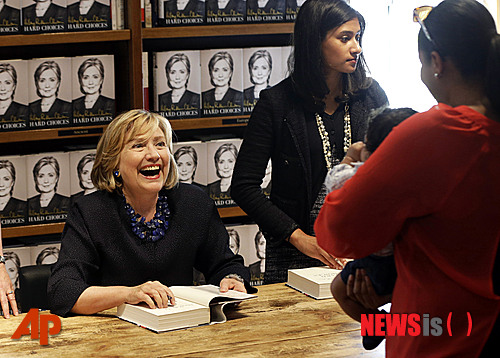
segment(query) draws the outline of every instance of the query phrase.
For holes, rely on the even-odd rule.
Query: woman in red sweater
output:
[[[340,257],[362,258],[393,242],[398,276],[392,298],[391,318],[402,318],[401,314],[415,313],[419,320],[398,334],[387,334],[387,357],[478,357],[485,349],[489,337],[497,335],[500,307],[500,96],[500,37],[497,33],[494,20],[484,6],[473,0],[445,0],[435,8],[415,9],[421,26],[418,40],[422,80],[439,103],[428,111],[413,116],[394,129],[377,150],[345,185],[327,196],[315,226],[319,245],[333,255]],[[362,286],[363,272],[358,272],[355,290]]]

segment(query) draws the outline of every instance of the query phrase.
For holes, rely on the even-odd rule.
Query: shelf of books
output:
[[[57,234],[62,232],[64,225],[63,221],[58,223],[54,223],[24,226],[10,227],[2,228],[2,238],[12,238],[30,236],[37,236]],[[227,208],[218,208],[219,214],[222,218],[237,217],[246,215],[243,210],[238,207],[231,207]]]

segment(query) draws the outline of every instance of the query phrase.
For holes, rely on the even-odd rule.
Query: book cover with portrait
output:
[[[28,107],[29,103],[28,92],[28,61],[24,60],[10,60],[4,61],[0,60],[0,132],[23,130],[27,128],[27,124],[29,117],[29,112]]]
[[[158,26],[162,27],[179,26],[202,25],[206,24],[205,7],[205,0],[158,0]]]
[[[285,21],[288,22],[293,22],[296,20],[297,14],[300,8],[305,1],[306,0],[285,0],[286,4],[285,13]]]
[[[22,226],[27,224],[27,215],[28,211],[27,202],[27,178],[29,174],[26,169],[26,156],[2,156],[0,159],[0,218],[2,227]]]
[[[249,267],[250,273],[250,284],[254,286],[263,284],[265,268],[266,241],[257,224],[246,224],[242,225],[225,226],[230,238],[229,244],[231,249],[238,250],[238,252],[244,259],[245,266]]]
[[[44,265],[51,264],[55,263],[58,259],[61,245],[60,242],[55,242],[53,243],[45,243],[30,247],[31,253],[31,265]]]
[[[285,2],[288,0],[247,0],[247,14],[246,21],[249,23],[264,23],[283,22],[285,17]]]
[[[153,63],[154,109],[166,118],[170,120],[188,118],[199,118],[201,110],[201,84],[200,51],[197,50],[193,51],[179,51],[157,52],[153,54]]]
[[[270,47],[266,48],[243,48],[243,83],[244,87],[243,96],[243,110],[244,114],[250,114],[252,111],[260,96],[260,92],[264,89],[270,88],[281,81],[282,77],[282,72],[281,67],[282,63],[281,56],[281,47]]]
[[[27,156],[27,161],[28,181],[27,185],[28,203],[28,223],[32,225],[35,224],[62,222],[66,220],[68,211],[70,207],[70,185],[69,154],[66,152],[53,152],[51,153],[43,153]]]
[[[291,46],[282,46],[281,49],[281,60],[282,58],[281,73],[282,79],[283,79],[287,78],[290,74],[289,69],[289,65],[290,61],[294,61],[292,59],[293,52],[293,47]]]
[[[96,153],[96,149],[91,149],[89,150],[73,151],[69,152],[70,178],[70,198],[71,204],[80,197],[91,193],[97,190],[94,185],[91,178],[91,172],[95,161]]]
[[[238,254],[242,256],[244,260],[244,265],[248,267],[248,261],[245,255],[246,250],[247,252],[246,245],[246,236],[247,234],[246,225],[229,224],[225,226],[225,227],[229,237],[228,245],[231,250],[234,254]]]
[[[85,125],[105,124],[111,122],[114,117],[116,111],[115,106],[115,92],[114,55],[97,55],[95,56],[80,56],[72,58],[72,112],[73,124],[78,126]]]
[[[111,0],[67,0],[67,21],[68,31],[82,31],[105,30],[111,30],[111,13],[110,6]]]
[[[42,58],[29,60],[28,67],[28,87],[29,109],[28,129],[36,129],[62,127],[69,126],[72,122],[72,99],[71,58]]]
[[[208,178],[207,171],[207,143],[200,141],[191,141],[189,142],[178,142],[173,144],[173,155],[178,168],[179,180],[180,183],[184,183],[196,185],[206,191],[207,189]]]
[[[244,23],[246,20],[246,0],[206,0],[206,20],[207,24],[233,24]]]
[[[22,30],[25,34],[48,33],[62,32],[67,31],[67,0],[49,0],[45,1],[29,0],[22,0]]]
[[[0,35],[12,35],[21,33],[21,0],[0,0]]]
[[[211,50],[201,50],[201,78],[202,100],[202,117],[237,116],[243,114],[243,86],[242,63],[242,49],[211,49]]]
[[[236,160],[242,140],[238,138],[231,138],[211,141],[207,142],[207,152],[208,180],[207,191],[209,195],[214,201],[217,207],[229,207],[236,206],[235,202],[231,199],[230,193],[231,185],[231,181]]]
[[[20,267],[27,266],[31,265],[31,248],[28,246],[17,246],[13,247],[3,247],[3,255],[5,258],[5,267],[14,288],[15,289],[19,289],[19,271]]]

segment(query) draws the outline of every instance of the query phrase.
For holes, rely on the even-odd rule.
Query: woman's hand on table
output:
[[[13,286],[4,264],[0,264],[0,303],[5,319],[10,317],[9,311],[10,311],[9,304],[15,317],[18,315],[18,310],[14,292]]]
[[[145,283],[137,286],[131,287],[128,294],[126,299],[126,303],[135,304],[140,302],[144,302],[151,308],[166,308],[170,304],[175,304],[175,297],[173,293],[170,288],[164,285],[158,281],[149,281]]]
[[[232,278],[225,278],[221,280],[220,285],[220,292],[224,293],[230,290],[232,290],[241,292],[246,293],[247,291],[245,287],[244,283]]]
[[[301,229],[297,229],[291,234],[289,242],[292,244],[300,251],[304,254],[308,256],[319,260],[329,267],[336,269],[342,269],[345,264],[345,260],[334,257],[324,250],[318,245],[316,237],[305,234]]]

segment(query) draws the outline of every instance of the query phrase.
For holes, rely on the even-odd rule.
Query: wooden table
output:
[[[383,343],[375,351],[366,351],[362,348],[360,334],[360,325],[343,313],[336,301],[332,299],[318,300],[308,297],[282,284],[259,286],[258,299],[243,302],[239,308],[228,312],[228,321],[222,324],[209,325],[158,334],[114,317],[112,309],[96,315],[62,318],[62,331],[57,335],[49,337],[49,346],[40,346],[38,340],[31,340],[29,335],[15,341],[10,338],[23,319],[24,315],[7,319],[0,318],[0,357],[32,356],[37,357],[93,357],[97,356],[182,357],[275,357],[279,356],[294,357],[383,357],[385,348]]]

